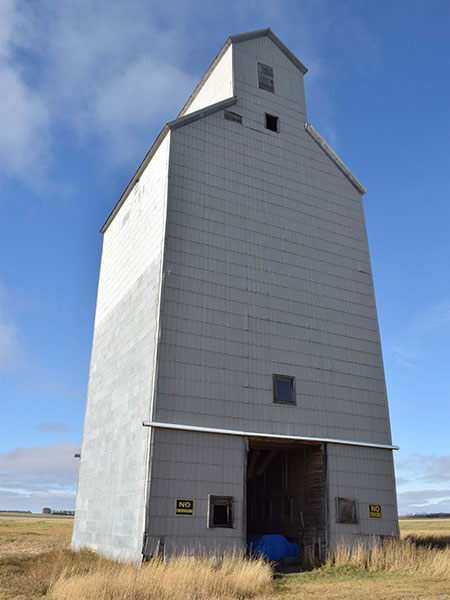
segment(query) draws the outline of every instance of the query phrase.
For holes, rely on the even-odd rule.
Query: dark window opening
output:
[[[295,378],[290,376],[278,375],[273,374],[273,387],[274,401],[275,403],[292,404],[296,404],[295,395]]]
[[[336,498],[336,521],[339,523],[358,523],[357,513],[356,508],[356,500],[349,499],[343,498]]]
[[[278,117],[265,113],[265,127],[270,130],[273,131],[278,132]]]
[[[218,527],[233,528],[233,506],[234,498],[230,496],[215,496],[209,495],[208,518],[208,528],[214,528]]]
[[[258,63],[258,84],[259,88],[263,89],[270,92],[274,93],[274,85],[273,68],[267,65],[262,63]]]

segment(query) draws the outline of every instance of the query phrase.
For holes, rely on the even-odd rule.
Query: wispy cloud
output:
[[[424,334],[437,329],[440,330],[450,328],[450,300],[446,300],[430,307],[425,310],[415,318],[413,325],[413,331],[419,334]]]
[[[438,512],[450,512],[450,489],[442,490],[427,489],[425,490],[420,490],[401,492],[398,494],[399,514],[429,513]]]
[[[4,509],[11,508],[26,510],[41,510],[43,505],[47,504],[56,509],[73,509],[79,461],[74,458],[74,453],[79,451],[79,445],[67,443],[48,447],[38,446],[27,448],[19,448],[7,453],[0,453],[0,508]]]
[[[438,483],[450,486],[450,455],[424,455],[416,453],[396,462],[397,470],[403,474],[408,480]]]
[[[424,309],[412,318],[408,326],[402,333],[402,339],[391,348],[397,364],[425,376],[430,376],[436,363],[435,358],[442,360],[450,351],[449,333],[450,323],[450,300],[445,300]]]
[[[57,432],[64,432],[68,431],[68,428],[66,424],[62,422],[40,422],[37,427],[41,431],[50,433]]]
[[[417,358],[417,351],[412,351],[410,347],[408,351],[398,346],[394,346],[392,350],[393,350],[397,363],[405,367],[418,373],[425,374],[425,371],[416,364],[415,361]]]
[[[73,458],[74,453],[79,450],[79,446],[71,443],[51,446],[39,446],[28,448],[19,448],[7,453],[0,453],[0,470],[5,471],[27,473],[33,474],[40,473],[50,474],[61,473],[76,473],[78,468],[78,464]]]
[[[290,0],[282,0],[275,4],[268,0],[240,2],[233,0],[226,5],[195,0],[188,3],[178,0],[165,4],[152,0],[131,0],[127,3],[105,0],[97,0],[94,11],[90,0],[44,0],[38,3],[22,3],[18,0],[3,0],[0,11],[0,84],[4,90],[0,99],[0,156],[4,174],[16,176],[36,187],[51,163],[58,136],[63,131],[82,146],[96,147],[107,163],[112,158],[133,165],[147,149],[157,131],[167,119],[174,118],[202,74],[197,67],[202,52],[206,47],[211,59],[229,34],[243,32],[252,22],[256,28],[270,25],[292,48],[311,70],[308,76],[308,93],[316,107],[317,126],[331,144],[336,144],[338,136],[332,125],[333,107],[322,83],[329,75],[321,58],[327,47],[323,41],[332,38],[339,44],[338,33],[346,39],[352,38],[352,53],[356,39],[365,68],[368,56],[376,56],[376,43],[355,15],[352,21],[328,0],[301,0],[302,20],[293,22],[285,17],[293,12]],[[210,29],[224,37],[210,48]],[[202,28],[198,24],[198,13],[202,14]]]
[[[0,161],[4,172],[8,175],[24,177],[30,182],[37,182],[41,180],[41,174],[48,162],[50,146],[49,123],[50,119],[48,108],[36,89],[30,86],[20,62],[19,51],[24,39],[26,24],[15,0],[4,0],[0,5],[0,87],[2,91],[0,98]]]
[[[400,514],[406,514],[418,512],[429,512],[450,511],[450,455],[426,455],[415,453],[396,461],[396,466],[399,509]]]
[[[42,177],[51,161],[53,136],[64,127],[82,142],[96,142],[109,157],[136,160],[136,152],[142,153],[150,143],[149,130],[164,115],[175,116],[184,99],[193,89],[197,77],[176,64],[180,52],[180,41],[168,18],[165,23],[156,20],[155,3],[136,0],[128,4],[98,0],[94,11],[88,0],[52,2],[48,0],[37,5],[20,3],[16,0],[5,0],[0,6],[0,85],[2,89],[0,100],[0,160],[4,175],[20,177],[35,188],[43,184]]]
[[[12,315],[8,309],[7,294],[6,288],[0,280],[0,371],[12,370],[19,366],[23,361],[23,354],[19,330],[14,320]]]

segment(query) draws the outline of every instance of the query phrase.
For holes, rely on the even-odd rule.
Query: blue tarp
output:
[[[299,555],[299,548],[298,544],[289,542],[284,536],[277,534],[272,534],[270,535],[251,535],[247,537],[247,543],[250,553],[256,556],[262,556],[270,560],[276,561],[283,558],[298,557]]]

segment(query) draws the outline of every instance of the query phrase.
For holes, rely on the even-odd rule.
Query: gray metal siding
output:
[[[385,535],[399,535],[394,469],[391,450],[344,446],[336,444],[328,444],[327,448],[329,508],[329,520],[330,542],[332,546],[342,540],[356,540],[362,536]],[[336,523],[335,497],[356,499],[358,508],[358,524],[353,524]],[[382,508],[382,518],[369,518],[369,504],[380,504]]]
[[[142,426],[142,421],[150,417],[154,383],[153,379],[159,316],[159,305],[167,187],[167,169],[169,137],[163,142],[136,186],[105,233],[101,267],[90,372],[72,544],[76,548],[87,546],[115,558],[139,561],[141,557],[149,447],[149,430]]]
[[[240,437],[155,429],[152,451],[151,497],[149,507],[149,525],[150,537],[148,547],[150,554],[156,551],[160,537],[164,537],[165,552],[170,555],[173,551],[192,550],[202,548],[209,552],[219,552],[232,548],[241,549],[245,534],[245,524],[243,518],[243,484],[246,470],[246,440]],[[211,529],[207,528],[207,508],[209,495],[234,496],[234,528]],[[175,502],[177,498],[194,500],[194,516],[175,516]]]
[[[243,125],[227,121],[220,112],[184,127],[172,133],[172,142],[164,290],[156,420],[273,433],[340,438],[390,444],[386,396],[361,196],[304,130],[305,113],[297,105],[303,89],[287,101],[257,87],[256,61],[252,97],[239,87],[239,70],[235,68],[238,100],[234,110],[243,116]],[[297,383],[297,407],[272,405],[272,373],[295,375]],[[280,134],[264,129],[264,112],[272,112],[280,118]],[[283,83],[283,72],[274,67],[275,89],[291,89]],[[285,70],[290,78],[291,62],[275,48],[280,60],[289,63]]]

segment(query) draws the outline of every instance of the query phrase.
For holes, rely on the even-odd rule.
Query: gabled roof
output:
[[[179,113],[179,117],[184,114],[198,94],[222,57],[231,45],[266,36],[271,40],[300,71],[303,76],[308,70],[303,64],[273,32],[270,28],[266,28],[245,33],[233,35],[229,37],[220,51],[208,69]]]

